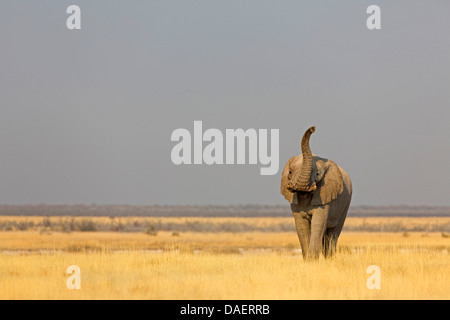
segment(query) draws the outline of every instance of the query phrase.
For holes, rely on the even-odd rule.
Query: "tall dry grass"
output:
[[[188,220],[166,220],[161,218],[162,224],[196,222],[204,225],[226,223],[241,226],[243,222],[263,226],[265,231],[213,232],[190,232],[159,231],[154,236],[145,232],[87,231],[58,232],[48,227],[44,232],[38,227],[14,231],[0,232],[0,299],[450,299],[450,277],[447,269],[450,264],[450,239],[441,232],[431,232],[432,228],[445,226],[448,220],[407,219],[390,221],[382,220],[360,220],[353,218],[348,220],[349,225],[393,225],[404,224],[415,227],[409,231],[391,232],[343,232],[338,243],[339,252],[335,257],[312,262],[303,262],[295,232],[268,231],[267,226],[278,225],[283,218],[266,218],[255,220],[240,220],[244,218],[180,218]],[[69,290],[65,285],[69,275],[65,273],[67,267],[75,264],[81,268],[81,290]],[[378,265],[381,271],[381,290],[369,290],[365,284],[369,275],[366,271],[369,265]],[[91,218],[94,224],[112,222],[107,218]],[[122,222],[132,225],[137,221],[130,218]],[[44,216],[32,221],[37,224],[44,221]],[[6,223],[10,221],[3,217],[0,221]],[[202,219],[226,219],[208,221]],[[50,219],[50,224],[57,222]]]
[[[408,250],[392,248],[376,247],[358,252],[342,252],[331,260],[320,259],[316,262],[304,262],[301,256],[285,252],[265,252],[246,254],[235,254],[194,253],[189,250],[169,250],[161,253],[133,251],[111,252],[107,250],[95,252],[18,255],[2,255],[0,262],[0,299],[7,299],[448,299],[450,278],[448,273],[449,255],[441,252],[420,250],[413,244]],[[66,268],[74,263],[81,268],[81,290],[70,290],[66,288]],[[366,272],[367,267],[374,264],[381,268],[381,290],[369,290],[365,284],[369,276]]]

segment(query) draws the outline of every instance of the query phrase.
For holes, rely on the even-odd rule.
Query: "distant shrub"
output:
[[[156,223],[148,223],[146,232],[144,232],[148,235],[155,236],[157,236],[158,232],[160,228]]]
[[[23,221],[19,222],[18,222],[16,226],[18,231],[25,231],[29,229],[33,228],[34,224],[33,222]]]
[[[81,221],[77,223],[76,228],[79,231],[85,232],[89,232],[96,231],[97,229],[95,223],[91,220],[89,219],[85,219],[87,220],[81,220]]]
[[[44,228],[50,228],[52,227],[52,223],[49,217],[45,217],[42,221],[42,224]]]
[[[112,222],[110,230],[116,232],[121,232],[125,231],[125,225],[120,222],[120,219],[117,224],[113,223]]]

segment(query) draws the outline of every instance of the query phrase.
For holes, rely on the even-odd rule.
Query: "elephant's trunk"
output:
[[[311,184],[312,159],[312,154],[309,146],[309,142],[311,134],[315,131],[315,126],[311,126],[304,134],[301,143],[301,149],[303,157],[302,164],[302,168],[294,184],[296,191],[301,191],[306,192],[315,191],[316,187],[315,183]]]

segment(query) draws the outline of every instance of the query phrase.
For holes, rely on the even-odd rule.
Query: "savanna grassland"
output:
[[[0,218],[0,299],[450,299],[450,217],[419,218],[403,217],[349,217],[338,243],[338,253],[334,258],[310,262],[303,262],[292,218],[218,218],[196,217],[159,218],[133,217],[120,218],[98,217],[25,217],[9,216]],[[69,265],[78,265],[81,271],[81,289],[69,290],[65,284],[69,275],[65,272]],[[366,283],[371,275],[366,272],[370,265],[379,265],[381,289],[368,289]]]

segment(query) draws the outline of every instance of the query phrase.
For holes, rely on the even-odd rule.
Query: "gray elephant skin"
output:
[[[352,195],[352,187],[349,175],[333,161],[312,154],[309,145],[311,134],[315,132],[315,127],[310,127],[305,133],[301,142],[301,148],[302,154],[290,158],[284,168],[281,181],[281,193],[290,204],[304,259],[318,259],[321,251],[326,258],[330,257],[335,253],[338,238],[342,230],[350,204]]]

